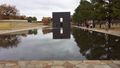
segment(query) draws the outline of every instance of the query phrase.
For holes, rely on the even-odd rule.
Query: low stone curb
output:
[[[106,61],[92,60],[86,60],[84,61],[0,61],[0,68],[120,68],[120,61]]]

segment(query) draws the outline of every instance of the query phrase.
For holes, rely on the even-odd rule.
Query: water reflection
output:
[[[112,60],[110,59],[119,60],[120,58],[120,41],[120,37],[113,36],[105,34],[95,32],[91,31],[81,30],[82,29],[73,28],[72,32],[71,39],[52,39],[52,29],[48,28],[42,28],[44,29],[35,30],[37,29],[31,30],[30,30],[22,32],[17,32],[13,34],[7,35],[0,35],[0,60],[87,60],[85,59],[94,60]]]
[[[38,32],[37,29],[32,29],[34,30],[30,30],[29,29],[28,34],[32,34],[37,35]]]
[[[15,35],[0,35],[0,48],[10,48],[17,47],[17,45],[20,41],[20,40],[19,36]]]
[[[84,55],[87,59],[92,60],[113,60],[111,59],[115,60],[119,60],[120,58],[120,53],[119,55],[120,51],[120,37],[113,36],[105,34],[95,32],[83,30],[75,28],[73,30],[73,35],[77,44],[81,49],[80,50],[80,54],[81,52],[83,56]]]
[[[46,27],[42,28],[42,30],[43,34],[47,34],[52,32],[52,28],[48,27]]]
[[[44,29],[32,30],[24,31],[13,33],[15,34],[5,35],[7,36],[5,37],[0,36],[0,37],[2,41],[6,41],[6,37],[8,38],[10,37],[11,39],[7,39],[7,41],[11,41],[10,43],[2,42],[2,43],[0,42],[1,46],[0,44],[1,47],[6,46],[8,47],[0,48],[0,60],[82,60],[87,59],[83,56],[82,55],[79,51],[81,49],[76,45],[76,41],[75,43],[73,36],[71,34],[71,39],[53,39],[52,36],[52,31],[51,33],[52,29],[50,28],[42,28]],[[9,44],[12,43],[12,45]],[[4,45],[1,44],[6,44]]]
[[[11,34],[0,35],[0,47],[3,48],[11,48],[19,46],[18,45],[21,41],[21,37],[25,37],[29,34],[33,34],[36,35],[37,33],[37,29],[33,29],[35,30],[29,30],[17,32],[9,33]]]

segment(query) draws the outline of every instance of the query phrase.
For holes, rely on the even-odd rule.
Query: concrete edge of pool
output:
[[[49,61],[37,61],[34,60],[30,61],[0,61],[0,68],[120,68],[120,61],[116,60],[115,61],[113,60],[87,60],[83,61],[85,60],[81,61],[68,61],[70,60],[62,61],[53,60]]]

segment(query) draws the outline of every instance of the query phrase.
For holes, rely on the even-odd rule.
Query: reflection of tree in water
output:
[[[52,29],[49,27],[46,27],[42,28],[42,30],[43,34],[47,34],[52,32]]]
[[[35,30],[30,30],[29,29],[28,34],[32,34],[36,35],[38,33],[37,29],[33,29]]]
[[[87,31],[75,28],[73,30],[73,35],[77,44],[80,48],[80,52],[88,59],[93,60],[100,59],[104,60],[109,59],[120,59],[120,53],[119,55],[120,51],[120,46],[119,48],[120,44],[120,38],[115,36],[107,35],[100,33],[93,32],[91,31]]]
[[[19,36],[15,35],[0,35],[0,47],[3,48],[7,48],[12,47],[10,48],[17,47],[17,45],[20,41],[20,40]]]

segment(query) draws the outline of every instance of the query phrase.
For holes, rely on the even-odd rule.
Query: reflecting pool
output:
[[[107,34],[99,33],[91,31],[88,31],[76,28],[73,28],[71,34],[71,39],[53,39],[52,33],[52,29],[50,28],[43,28],[41,29],[37,29],[29,30],[18,32],[2,35],[0,35],[0,60],[88,60],[116,60],[120,59],[120,37],[108,35]]]

